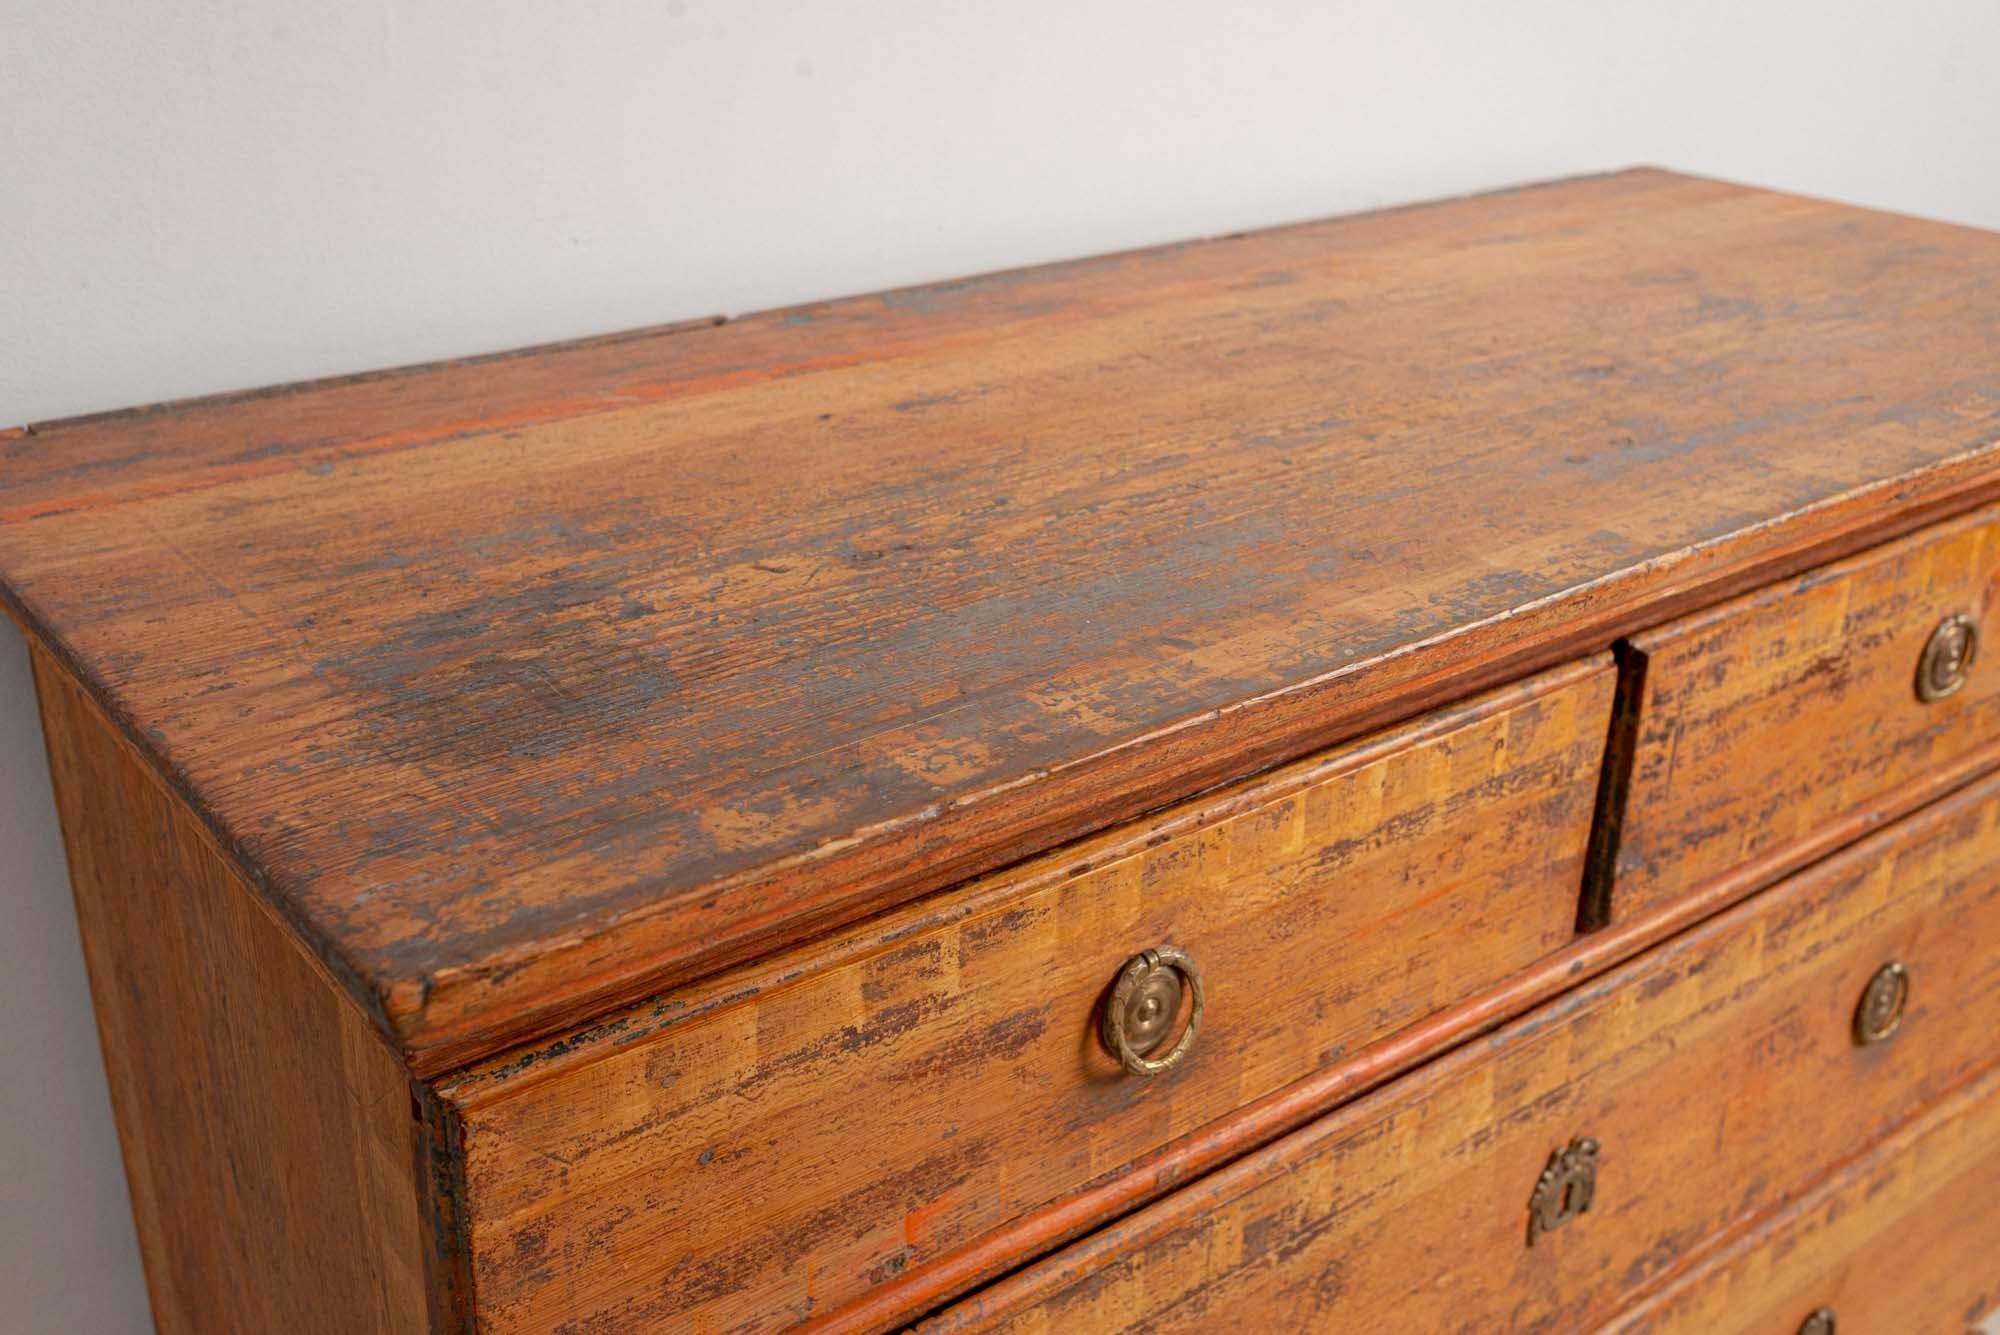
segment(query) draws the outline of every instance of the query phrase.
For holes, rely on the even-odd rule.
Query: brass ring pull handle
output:
[[[1798,1335],[1836,1335],[1837,1327],[1836,1316],[1832,1308],[1823,1306],[1816,1309],[1805,1318],[1798,1329]]]
[[[1979,633],[1977,624],[1971,616],[1961,613],[1946,617],[1932,632],[1921,655],[1916,678],[1916,692],[1919,699],[1927,703],[1942,699],[1955,693],[1964,686],[1977,653]]]
[[[1204,1010],[1204,991],[1201,973],[1188,952],[1168,945],[1144,950],[1124,964],[1105,1003],[1100,1034],[1107,1049],[1131,1075],[1154,1076],[1169,1070],[1184,1059],[1196,1040]],[[1184,991],[1192,997],[1187,1019],[1177,1038],[1162,1056],[1153,1057],[1178,1018]]]

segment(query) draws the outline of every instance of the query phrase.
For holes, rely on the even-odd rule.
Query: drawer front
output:
[[[674,996],[451,1092],[462,1119],[475,1287],[485,1330],[778,1328],[834,1305],[940,1255],[1518,970],[1571,940],[1614,674],[1608,656],[1558,671],[975,884],[934,905],[723,980],[701,997]],[[1108,1054],[1100,1022],[1108,988],[1132,955],[1165,945],[1185,951],[1202,978],[1202,1025],[1182,1061],[1158,1075],[1131,1074]],[[1192,1002],[1182,999],[1156,1047],[1142,1062],[1170,1051]]]
[[[1637,726],[1614,858],[1599,868],[1607,880],[1593,889],[1598,919],[1626,918],[1757,861],[1796,865],[1846,818],[1880,816],[1882,799],[1910,791],[1889,813],[1910,809],[1956,764],[2000,748],[2000,644],[1973,662],[1957,690],[1940,698],[1920,699],[1917,678],[1928,647],[1948,617],[1965,616],[1983,630],[2000,568],[2000,515],[1989,508],[1633,638],[1626,670],[1639,678]]]
[[[2000,1038],[2000,784],[1989,783],[1923,812],[1473,1044],[979,1294],[934,1319],[933,1331],[997,1328],[1022,1331],[1199,1330],[1227,1318],[1241,1329],[1568,1330],[1606,1319],[1713,1235],[1787,1203],[1831,1167],[1991,1061]],[[1861,1046],[1855,1028],[1859,996],[1887,962],[1905,964],[1909,988],[1899,1027],[1885,1040]],[[1586,1139],[1597,1142],[1590,1208],[1565,1220],[1560,1204],[1581,1202],[1561,1155],[1588,1162]],[[1541,1195],[1551,1227],[1530,1239],[1531,1203]]]
[[[1724,1335],[1813,1330],[1807,1320],[1822,1309],[1832,1315],[1834,1331],[1948,1335],[2000,1331],[2000,1134],[2000,1073],[1991,1071],[1820,1184],[1792,1207],[1706,1259],[1651,1300],[1627,1312],[1606,1329],[1619,1335]]]

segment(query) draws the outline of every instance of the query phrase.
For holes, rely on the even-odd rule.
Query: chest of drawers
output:
[[[156,1319],[163,1331],[1463,1330],[1965,1329],[2000,1298],[2000,673],[1979,658],[2000,560],[2000,237],[1656,171],[1635,172],[437,366],[22,428],[0,437],[0,590],[28,639]]]

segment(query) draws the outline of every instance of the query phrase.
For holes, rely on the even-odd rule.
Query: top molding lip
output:
[[[103,707],[421,1075],[436,1074],[1283,761],[1604,646],[1645,625],[2000,496],[2000,241],[1991,234],[1646,169],[537,349],[92,416],[0,433],[0,600]]]

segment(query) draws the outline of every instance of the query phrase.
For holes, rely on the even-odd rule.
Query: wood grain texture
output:
[[[808,1329],[827,1335],[868,1335],[905,1326],[910,1320],[1059,1248],[1108,1221],[1176,1191],[1199,1176],[1235,1160],[1527,1012],[1535,1006],[1599,975],[1773,883],[1782,873],[1755,859],[1651,910],[1577,936],[1570,944],[1495,985],[1437,1012],[1147,1155],[1119,1175],[1106,1177],[922,1267],[905,1272],[822,1316],[817,1309]],[[2000,742],[1919,780],[1884,794],[1815,832],[1816,856],[1829,853],[2000,766]]]
[[[1965,687],[1947,698],[1924,703],[1914,690],[1918,660],[1931,633],[1946,615],[1965,612],[1987,627],[2000,578],[2000,512],[1986,509],[1632,638],[1625,671],[1638,675],[1636,731],[1614,855],[1599,864],[1607,879],[1596,894],[1610,916],[1641,911],[1755,859],[1781,867],[1789,849],[1810,857],[1817,832],[1890,790],[1945,771],[2000,737],[2000,652],[1975,662]]]
[[[1259,1329],[1573,1329],[1604,1320],[1685,1262],[1705,1241],[1795,1201],[1834,1163],[1859,1151],[1991,1064],[2000,1048],[2000,963],[1988,947],[2000,929],[2000,782],[1989,779],[1867,840],[1552,1004],[939,1315],[925,1330],[1105,1331],[1206,1329],[1222,1321]],[[1549,1153],[1580,1135],[1602,1141],[1596,1200],[1591,1212],[1525,1246],[1528,1195]],[[1901,1033],[1885,1045],[1857,1048],[1849,1031],[1856,1000],[1875,968],[1891,958],[1910,967],[1914,988]]]
[[[462,1111],[473,1260],[483,1330],[503,1332],[657,1329],[757,1331],[786,1328],[938,1256],[1523,969],[1570,941],[1614,673],[1602,655],[968,886],[937,903],[721,979],[701,995],[663,997],[618,1026],[503,1058],[442,1088]],[[1099,1001],[1128,956],[1160,943],[1189,949],[1206,977],[1207,1018],[1186,1064],[1152,1080],[1125,1075],[1095,1037]]]
[[[299,946],[203,831],[62,671],[37,652],[36,677],[98,1021],[156,1323],[165,1334],[257,1331],[340,1334],[458,1329],[451,1311],[430,1296],[446,1292],[429,1222],[429,1185],[411,1081],[396,1055],[351,1000]]]
[[[1603,1335],[1746,1335],[1796,1331],[1806,1316],[1822,1306],[1833,1309],[1841,1332],[1900,1332],[1906,1335],[1983,1335],[2000,1309],[2000,1071],[1981,1077],[1833,1174],[1793,1206],[1703,1260],[1660,1292],[1609,1323]]]
[[[1605,645],[1620,634],[2000,493],[2000,240],[1986,234],[1647,170],[514,356],[40,426],[0,441],[0,584],[8,604],[91,688],[421,1072],[437,1072],[1182,798]]]

